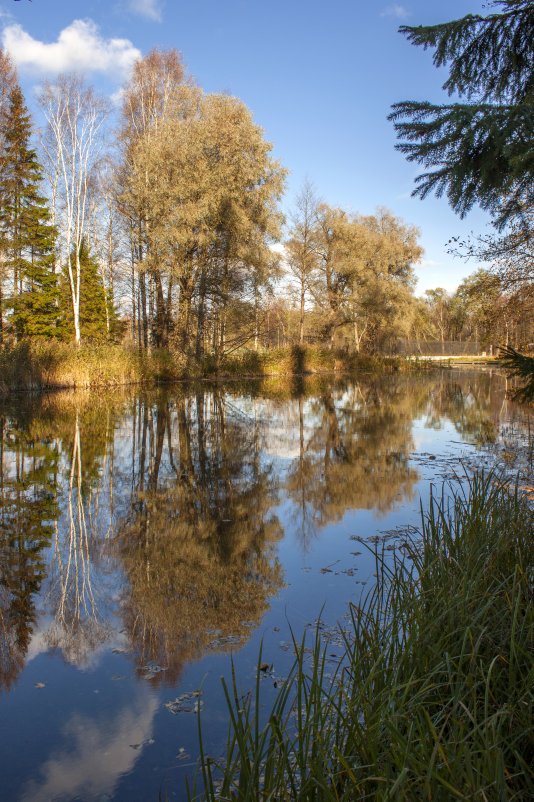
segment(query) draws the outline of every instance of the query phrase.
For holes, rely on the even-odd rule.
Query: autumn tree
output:
[[[296,279],[299,295],[299,341],[302,346],[304,342],[305,305],[307,296],[309,295],[312,278],[317,269],[318,255],[316,244],[318,203],[312,184],[306,180],[296,200],[296,207],[291,217],[291,227],[288,238],[285,243],[287,264],[292,276]]]
[[[407,319],[406,313],[412,302],[413,280],[413,265],[421,258],[422,250],[417,241],[418,233],[417,229],[404,223],[386,210],[379,210],[374,216],[349,215],[346,211],[320,204],[317,211],[315,247],[318,260],[313,292],[314,299],[322,314],[322,337],[332,345],[336,330],[350,328],[355,349],[359,351],[365,341],[370,348],[383,347],[384,339],[400,332],[399,324]]]
[[[499,276],[489,270],[479,269],[461,282],[452,299],[452,305],[459,310],[464,335],[473,337],[485,347],[501,343],[507,346],[511,344],[517,345],[529,342],[534,331],[532,324],[534,317],[534,306],[531,293],[523,292],[521,288],[511,289],[500,280]]]
[[[163,211],[152,206],[150,184],[156,179],[144,157],[158,147],[152,144],[164,121],[174,117],[182,119],[194,113],[195,94],[186,83],[185,72],[180,54],[175,50],[164,51],[153,50],[134,64],[131,77],[124,88],[119,137],[121,149],[118,184],[119,207],[126,221],[130,242],[130,253],[134,274],[132,285],[132,316],[138,327],[139,341],[148,348],[150,323],[149,307],[155,306],[156,343],[168,338],[172,300],[172,279],[164,288],[165,274],[155,254],[151,254],[152,216]]]
[[[434,331],[441,343],[442,354],[445,354],[445,341],[450,337],[451,317],[451,294],[441,287],[426,290],[425,295],[425,300],[430,311],[430,316],[433,323]]]
[[[350,311],[354,337],[354,346],[358,351],[363,341],[368,349],[380,350],[387,346],[388,342],[400,336],[406,336],[414,313],[413,291],[415,286],[414,265],[421,260],[423,251],[418,242],[419,230],[415,227],[407,224],[385,209],[379,209],[375,215],[356,217],[354,221],[360,252],[360,266],[350,286]]]
[[[280,219],[276,206],[283,186],[283,170],[269,155],[270,147],[243,104],[228,96],[206,95],[190,83],[174,84],[174,91],[164,92],[152,116],[141,109],[140,133],[130,136],[130,127],[123,133],[127,143],[121,170],[121,208],[138,229],[139,239],[137,247],[139,269],[150,276],[154,289],[153,298],[152,341],[154,345],[167,345],[171,337],[181,350],[201,356],[206,350],[219,354],[227,347],[227,311],[233,300],[249,296],[253,308],[261,286],[266,280],[274,259],[267,243],[278,235]],[[172,55],[158,54],[155,66]],[[148,332],[143,338],[148,345]]]

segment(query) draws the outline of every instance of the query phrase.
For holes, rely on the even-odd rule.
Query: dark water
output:
[[[449,371],[416,376],[394,376],[350,382],[310,379],[303,383],[173,389],[150,394],[103,393],[56,395],[31,401],[23,397],[0,408],[0,800],[34,802],[77,800],[150,800],[183,798],[185,777],[192,774],[197,751],[197,707],[200,702],[208,751],[221,755],[226,735],[226,717],[219,677],[229,674],[231,652],[243,692],[253,685],[259,647],[272,669],[263,681],[267,695],[291,662],[290,626],[298,637],[322,614],[326,628],[344,619],[349,601],[357,601],[374,572],[373,545],[376,536],[387,537],[419,521],[419,503],[428,501],[430,481],[440,485],[474,464],[492,465],[496,456],[514,471],[515,450],[528,426],[527,415],[505,399],[506,379],[497,372]],[[335,661],[337,640],[331,636],[331,657]]]

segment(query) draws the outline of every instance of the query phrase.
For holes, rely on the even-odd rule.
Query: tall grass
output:
[[[123,345],[99,344],[87,344],[77,347],[73,344],[50,341],[28,340],[0,350],[0,397],[19,391],[42,390],[48,388],[83,388],[132,384],[152,385],[167,382],[194,380],[204,378],[238,378],[301,375],[309,373],[357,373],[390,370],[413,369],[415,365],[401,358],[351,355],[316,347],[302,348],[298,347],[258,351],[242,350],[227,357],[219,364],[209,355],[199,361],[172,350],[158,349],[143,351]]]
[[[119,345],[86,344],[76,348],[75,344],[50,341],[26,341],[0,351],[0,397],[15,391],[27,391],[51,388],[85,388],[99,386],[113,386],[137,383],[148,384],[179,379],[183,374],[183,361],[164,350],[154,350],[149,353]]]
[[[409,541],[403,554],[376,553],[377,582],[358,606],[351,607],[352,624],[344,635],[344,655],[333,676],[327,675],[327,650],[317,633],[310,658],[304,642],[295,645],[296,659],[289,675],[268,712],[264,712],[259,673],[254,694],[245,702],[234,675],[230,685],[224,684],[230,719],[227,753],[220,766],[201,750],[200,799],[257,801],[278,800],[364,800],[401,802],[467,800],[497,802],[534,800],[534,571],[533,512],[517,491],[497,481],[495,476],[479,474],[469,480],[467,491],[456,490],[450,502],[433,494],[428,512],[422,515],[420,539]]]
[[[384,371],[412,370],[421,364],[399,357],[350,353],[343,350],[316,346],[302,346],[297,345],[258,351],[243,349],[227,356],[214,371],[226,376],[253,376],[298,375],[313,373],[325,373],[342,372],[346,373]]]

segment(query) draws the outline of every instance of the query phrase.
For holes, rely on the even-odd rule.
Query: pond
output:
[[[273,693],[292,661],[291,638],[315,629],[319,617],[333,663],[340,643],[335,627],[373,579],[376,542],[393,551],[419,522],[420,504],[427,505],[431,485],[460,481],[473,467],[500,464],[511,474],[532,461],[529,414],[506,399],[506,376],[495,370],[461,369],[345,380],[328,377],[223,385],[175,386],[154,392],[126,391],[56,394],[36,398],[20,397],[0,407],[0,799],[24,802],[185,799],[185,779],[194,775],[199,708],[208,751],[218,757],[224,750],[228,724],[220,677],[230,675],[231,656],[243,694],[254,685],[260,646],[267,669],[261,674],[266,693]]]

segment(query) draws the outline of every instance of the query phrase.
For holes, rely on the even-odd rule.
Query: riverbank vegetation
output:
[[[420,537],[410,536],[394,554],[376,546],[376,580],[371,591],[350,608],[351,624],[341,631],[344,645],[339,665],[333,671],[328,642],[322,642],[319,626],[314,644],[295,642],[296,661],[270,707],[265,710],[260,666],[255,693],[246,695],[236,679],[224,687],[230,714],[230,736],[222,767],[202,753],[204,799],[253,800],[415,800],[528,800],[534,793],[532,721],[534,710],[532,676],[534,669],[534,611],[532,605],[533,511],[517,492],[493,475],[476,474],[449,500],[435,494],[422,518]]]
[[[422,363],[408,361],[399,357],[361,354],[315,346],[297,346],[274,349],[244,350],[228,355],[219,362],[208,355],[199,360],[162,348],[145,351],[129,346],[103,343],[76,345],[72,343],[37,341],[24,341],[0,351],[0,398],[14,392],[66,388],[84,388],[136,384],[154,386],[171,382],[205,379],[226,380],[251,377],[302,376],[309,374],[346,374],[418,370],[423,368]]]
[[[121,93],[122,107],[117,111],[78,75],[63,75],[40,87],[39,104],[43,128],[36,132],[10,57],[0,52],[0,346],[6,366],[14,353],[47,354],[50,365],[69,364],[52,378],[58,384],[87,384],[89,379],[72,380],[76,360],[83,376],[94,370],[92,383],[143,380],[145,376],[231,372],[238,366],[279,360],[263,352],[284,347],[312,345],[321,351],[369,354],[422,353],[430,340],[440,353],[461,353],[466,340],[468,353],[487,350],[501,342],[520,347],[532,339],[532,298],[524,282],[512,287],[490,271],[478,271],[452,295],[438,288],[416,298],[414,267],[423,257],[417,228],[384,209],[364,214],[325,203],[309,182],[303,186],[286,220],[280,210],[287,170],[272,157],[272,147],[244,104],[235,97],[207,93],[190,79],[177,50],[153,51],[137,61]],[[68,357],[64,343],[87,347],[77,359]],[[101,345],[125,346],[105,352]],[[14,383],[3,377],[4,387]]]

